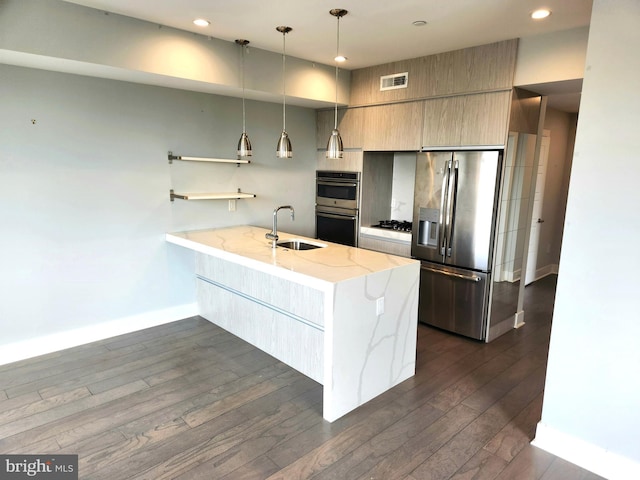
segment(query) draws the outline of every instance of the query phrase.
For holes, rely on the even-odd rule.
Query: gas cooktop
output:
[[[380,228],[384,229],[400,231],[404,232],[411,233],[412,227],[412,222],[407,221],[389,220],[382,220],[377,224],[372,226],[372,228]]]

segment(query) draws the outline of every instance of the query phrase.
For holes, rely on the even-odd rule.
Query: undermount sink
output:
[[[318,243],[314,243],[299,239],[289,239],[283,241],[277,242],[277,246],[287,249],[294,250],[309,250],[326,247],[326,245]]]

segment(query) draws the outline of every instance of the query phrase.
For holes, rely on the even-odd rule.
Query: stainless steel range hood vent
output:
[[[380,91],[390,90],[394,89],[407,88],[408,80],[408,72],[382,76],[380,78]]]

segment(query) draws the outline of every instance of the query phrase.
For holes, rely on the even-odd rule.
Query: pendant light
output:
[[[329,13],[337,18],[337,31],[336,52],[335,63],[336,61],[335,76],[335,99],[334,122],[334,126],[327,144],[326,154],[326,158],[333,159],[341,159],[343,156],[343,143],[337,126],[338,114],[337,116],[338,102],[338,71],[339,73],[338,63],[341,58],[343,62],[345,57],[341,57],[339,51],[339,26],[340,18],[346,15],[348,11],[344,9],[332,9]]]
[[[252,156],[252,149],[250,140],[246,132],[245,109],[245,56],[246,46],[250,43],[248,40],[240,39],[235,40],[235,42],[242,47],[242,76],[241,80],[242,86],[242,115],[243,129],[242,134],[238,142],[237,151],[238,159],[242,159],[247,157]]]
[[[283,34],[283,53],[282,57],[283,79],[283,129],[276,148],[276,156],[279,158],[292,158],[293,155],[291,142],[286,131],[286,106],[285,73],[286,49],[285,40],[286,34],[293,30],[292,28],[287,26],[279,26],[275,29]]]

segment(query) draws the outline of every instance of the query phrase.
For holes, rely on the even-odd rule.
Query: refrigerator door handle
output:
[[[446,246],[447,230],[448,226],[446,222],[448,221],[448,216],[445,212],[445,206],[447,203],[450,174],[451,161],[446,162],[445,171],[443,176],[442,191],[439,224],[438,244],[440,247],[440,252],[443,257],[446,255]]]
[[[446,256],[451,257],[452,251],[451,247],[453,239],[455,219],[455,211],[457,196],[458,178],[459,160],[449,161],[449,182],[447,204],[447,213],[446,250]]]
[[[465,275],[431,268],[423,266],[421,266],[421,269],[434,273],[457,278],[462,280],[466,280],[474,282],[478,282],[482,279],[475,275]]]

